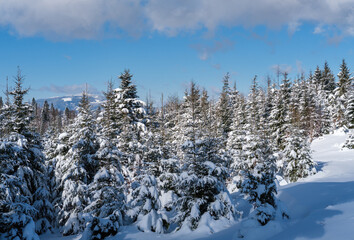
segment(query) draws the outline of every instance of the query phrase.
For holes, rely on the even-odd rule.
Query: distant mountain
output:
[[[67,106],[70,110],[75,110],[78,106],[81,99],[81,95],[73,95],[71,96],[53,97],[45,99],[39,99],[35,101],[41,106],[43,106],[43,105],[46,100],[50,106],[53,102],[54,107],[62,111],[64,111]],[[91,104],[93,109],[95,109],[104,101],[104,97],[99,95],[90,95],[89,98]]]

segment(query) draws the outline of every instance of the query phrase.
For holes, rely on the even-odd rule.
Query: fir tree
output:
[[[135,223],[136,220],[138,229],[144,232],[150,232],[163,233],[165,232],[164,225],[164,221],[162,215],[158,211],[161,207],[161,203],[159,199],[159,193],[157,187],[158,187],[156,179],[152,174],[146,173],[141,175],[136,178],[132,185],[132,190],[130,205],[130,209],[127,214],[132,218]]]
[[[2,108],[1,109],[0,115],[0,119],[2,123],[0,127],[0,130],[1,136],[6,136],[10,133],[14,123],[13,123],[11,114],[14,112],[12,103],[11,105],[10,97],[10,93],[8,85],[8,81],[7,81],[5,94],[6,98],[5,102]]]
[[[14,90],[8,93],[13,96],[13,104],[10,105],[9,99],[6,101],[8,106],[6,115],[8,119],[15,122],[7,126],[7,131],[5,137],[0,140],[0,160],[1,158],[0,175],[1,180],[0,189],[0,232],[5,233],[5,238],[12,239],[25,239],[27,240],[38,239],[38,235],[51,229],[51,225],[53,218],[53,209],[49,199],[49,194],[47,186],[46,169],[44,165],[44,157],[40,140],[38,135],[30,130],[29,126],[31,114],[31,106],[23,101],[24,96],[29,90],[22,87],[24,78],[19,68],[15,81],[15,86]]]
[[[315,119],[314,113],[315,111],[315,97],[312,91],[311,92],[311,87],[310,83],[312,76],[310,75],[309,79],[300,81],[300,86],[301,91],[300,95],[301,97],[300,100],[300,117],[301,129],[304,129],[307,136],[312,140],[315,134],[314,135],[315,123],[314,125]]]
[[[229,133],[231,129],[230,129],[232,121],[232,110],[231,106],[230,91],[229,82],[230,76],[228,72],[224,77],[223,80],[223,86],[218,103],[217,104],[217,115],[219,119],[219,126],[221,133],[220,137],[221,137],[226,141],[228,134]]]
[[[275,195],[277,192],[275,181],[275,170],[276,172],[275,159],[269,146],[269,145],[265,139],[257,134],[248,136],[247,144],[245,145],[242,157],[242,161],[244,165],[241,174],[241,178],[238,183],[238,187],[243,194],[247,197],[248,201],[252,204],[253,208],[251,214],[252,217],[256,219],[263,225],[267,224],[271,220],[275,218],[277,206],[277,200]]]
[[[30,105],[23,102],[23,97],[28,93],[29,89],[23,89],[22,84],[23,86],[24,77],[22,74],[20,69],[18,69],[18,72],[16,77],[15,78],[15,88],[11,91],[9,93],[13,98],[13,108],[14,106],[12,117],[13,124],[12,129],[12,133],[16,133],[18,134],[25,135],[29,132],[30,114],[31,109]]]
[[[232,204],[225,186],[225,181],[227,176],[227,172],[223,165],[223,159],[219,154],[217,150],[223,144],[214,137],[209,137],[202,132],[200,127],[202,123],[199,89],[192,83],[190,89],[186,92],[184,104],[183,125],[184,130],[182,140],[185,140],[181,146],[182,154],[182,167],[180,176],[176,184],[176,190],[178,197],[175,207],[176,207],[177,214],[173,220],[181,226],[186,225],[191,229],[196,229],[202,217],[210,217],[215,220],[222,218],[232,219],[234,215],[235,211]]]
[[[259,88],[257,80],[257,76],[255,76],[252,83],[251,88],[250,95],[249,93],[247,104],[247,121],[249,125],[249,130],[250,132],[257,131],[260,129],[260,123],[262,115],[262,106],[263,101],[262,96],[263,98],[263,93]]]
[[[50,120],[49,105],[47,101],[45,101],[42,109],[41,116],[41,128],[40,132],[43,137],[44,134],[47,130],[49,126]]]
[[[290,108],[291,90],[291,86],[290,81],[287,77],[287,73],[285,73],[279,90],[277,93],[275,101],[275,105],[271,114],[271,120],[270,127],[273,133],[272,137],[274,145],[277,150],[283,150],[285,146],[284,147],[285,138],[287,134],[287,129],[290,123],[290,113],[289,106]]]
[[[84,235],[91,238],[88,239],[102,239],[111,235],[115,235],[118,231],[120,226],[123,225],[123,212],[125,205],[124,185],[123,187],[124,180],[119,163],[119,152],[109,139],[107,135],[100,140],[100,147],[96,153],[95,157],[99,163],[99,168],[95,175],[93,180],[89,186],[88,189],[90,193],[90,204],[85,208],[84,212],[90,213],[93,217],[90,223],[86,227]]]
[[[102,116],[100,119],[102,127],[102,133],[109,138],[110,141],[113,141],[114,144],[117,144],[117,137],[119,133],[118,122],[117,104],[113,87],[113,82],[109,80],[107,87],[107,91],[103,93],[106,99],[104,103],[102,105],[103,109]]]
[[[350,149],[354,149],[354,134],[350,134],[347,139],[342,148],[345,149],[345,148]]]
[[[145,103],[138,99],[136,87],[132,82],[132,76],[128,70],[125,70],[119,77],[121,81],[120,88],[116,90],[115,94],[118,117],[118,129],[120,130],[119,135],[118,149],[122,152],[122,156],[121,161],[123,174],[127,182],[130,183],[134,177],[138,175],[142,164],[143,153],[145,148],[143,136],[146,131],[145,119],[144,118],[145,112],[144,107]]]
[[[353,78],[351,76],[349,69],[346,63],[344,59],[340,67],[340,71],[337,76],[338,76],[339,82],[338,81],[338,86],[335,90],[334,109],[335,107],[335,117],[336,127],[346,125],[348,124],[347,119],[345,115],[348,103],[348,99],[350,94]]]
[[[236,190],[236,184],[239,179],[239,175],[241,160],[241,156],[244,142],[246,141],[246,137],[249,132],[248,125],[247,126],[246,106],[245,99],[241,97],[234,109],[233,123],[232,124],[227,143],[227,147],[229,150],[231,159],[230,170],[230,182],[228,186],[229,190],[233,192]]]
[[[186,167],[180,175],[176,185],[178,197],[176,204],[177,215],[174,220],[180,225],[185,225],[193,230],[197,228],[201,219],[205,217],[217,220],[222,218],[233,219],[236,212],[234,208],[225,185],[225,181],[227,176],[227,172],[222,163],[222,159],[217,152],[217,140],[210,138],[193,142],[187,140],[182,147],[185,153],[184,160]]]
[[[338,84],[338,90],[335,91],[337,91],[339,96],[342,96],[347,94],[351,86],[352,77],[351,76],[350,71],[344,59],[343,59],[340,67],[340,71],[337,76],[339,81]]]
[[[325,92],[326,90],[327,95],[332,94],[334,90],[336,87],[335,79],[333,74],[331,70],[328,65],[327,61],[325,61],[324,66],[324,68],[321,75],[322,77],[322,84],[323,86],[322,88]]]
[[[92,182],[89,184],[88,189],[90,193],[90,204],[85,208],[84,212],[90,213],[93,217],[92,221],[88,225],[85,230],[84,236],[90,239],[102,239],[108,236],[116,234],[123,223],[123,212],[126,201],[124,193],[124,179],[121,170],[120,160],[121,154],[116,147],[118,130],[116,120],[116,104],[114,96],[113,85],[112,81],[108,82],[107,92],[104,93],[106,100],[102,105],[103,107],[102,117],[100,120],[101,125],[102,125],[98,140],[99,140],[99,147],[94,156],[95,160],[98,161],[98,169],[95,174]]]
[[[347,118],[348,126],[349,129],[353,129],[354,127],[354,82],[353,85],[350,90],[350,92],[348,98],[348,103],[347,108],[345,114]]]
[[[287,137],[286,142],[286,146],[283,153],[284,163],[283,169],[284,176],[288,181],[292,182],[296,182],[298,179],[307,177],[316,173],[315,164],[312,160],[311,155],[311,151],[308,139],[304,136],[303,132],[296,127],[291,127],[291,134]]]
[[[62,134],[62,139],[67,141],[63,142],[67,146],[68,150],[64,156],[60,157],[56,165],[56,175],[59,181],[59,193],[61,196],[60,208],[58,217],[60,226],[63,226],[62,231],[64,235],[75,234],[83,230],[86,224],[90,219],[90,215],[86,214],[83,212],[86,206],[90,205],[90,197],[87,192],[89,184],[94,180],[95,170],[97,166],[97,161],[95,158],[95,154],[97,150],[97,144],[94,129],[95,124],[92,118],[87,92],[84,92],[81,99],[78,110],[79,114],[75,122],[68,128],[68,132]]]

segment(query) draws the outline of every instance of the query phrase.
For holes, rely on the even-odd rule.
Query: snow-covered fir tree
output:
[[[315,134],[314,132],[315,126],[314,122],[315,116],[314,117],[315,107],[315,96],[311,90],[311,86],[310,82],[311,82],[312,75],[310,74],[309,78],[307,80],[303,79],[301,80],[300,85],[301,92],[300,95],[300,121],[301,129],[305,130],[306,135],[312,140],[313,139]]]
[[[2,124],[1,123],[0,130],[0,136],[3,136],[1,137],[8,135],[13,127],[12,114],[14,110],[12,109],[13,105],[11,104],[9,87],[8,86],[8,81],[6,86],[5,97],[6,95],[5,101],[2,106],[0,110],[0,120]]]
[[[349,95],[351,90],[353,78],[350,73],[349,69],[344,59],[340,67],[340,71],[337,76],[338,76],[339,82],[338,81],[338,86],[334,91],[335,97],[333,102],[335,110],[334,113],[334,119],[336,123],[336,127],[339,127],[348,124],[347,119],[345,116],[345,113],[347,108]]]
[[[84,210],[90,203],[90,198],[88,190],[89,185],[94,179],[98,163],[95,157],[98,148],[97,139],[94,129],[95,123],[93,120],[87,93],[83,92],[81,100],[78,109],[78,115],[74,123],[68,127],[67,131],[59,136],[63,141],[61,147],[68,150],[62,152],[66,155],[59,156],[56,165],[56,176],[59,182],[58,192],[61,197],[59,208],[58,218],[59,224],[62,228],[62,233],[65,235],[75,234],[81,232],[85,227],[87,222],[91,220],[90,214],[86,214]]]
[[[336,87],[335,78],[329,66],[327,61],[325,61],[323,70],[321,75],[322,77],[322,88],[325,92],[326,90],[327,95],[332,94],[334,90]]]
[[[129,205],[130,209],[127,213],[137,225],[138,229],[144,232],[149,232],[164,233],[166,225],[164,222],[167,222],[159,211],[161,207],[161,203],[159,198],[159,194],[157,180],[153,174],[147,172],[135,178],[135,180],[132,184],[132,192],[130,196],[130,200]]]
[[[184,109],[183,120],[184,124],[183,144],[181,145],[182,155],[182,168],[176,186],[176,190],[178,198],[176,202],[176,208],[177,214],[173,220],[181,227],[187,227],[193,230],[197,228],[199,223],[202,218],[208,218],[216,220],[222,218],[233,219],[235,211],[227,190],[225,184],[227,172],[223,165],[223,159],[218,153],[218,149],[222,143],[213,137],[204,136],[202,127],[199,88],[192,82],[191,87],[186,93],[184,100]]]
[[[287,129],[290,123],[290,112],[289,108],[290,106],[291,90],[291,86],[290,81],[287,73],[285,73],[280,88],[277,92],[275,99],[275,102],[273,110],[271,114],[271,119],[270,126],[272,133],[272,140],[273,144],[278,151],[284,149],[284,145],[285,139],[287,133]]]
[[[241,178],[238,183],[238,187],[242,193],[246,196],[248,200],[253,206],[250,215],[263,225],[267,224],[271,220],[275,218],[277,209],[277,199],[275,195],[277,191],[275,180],[275,174],[276,170],[275,159],[269,144],[265,137],[258,135],[261,133],[255,133],[247,137],[247,141],[243,149],[242,160],[243,166],[240,172]]]
[[[245,99],[241,97],[237,103],[234,107],[233,121],[231,126],[231,130],[228,137],[227,146],[231,159],[230,170],[229,168],[230,176],[230,181],[228,185],[228,189],[233,192],[237,189],[236,185],[239,180],[239,173],[241,161],[241,157],[243,146],[246,140],[246,137],[249,131],[247,123],[246,108]]]
[[[354,149],[354,134],[350,134],[347,139],[343,146],[342,147],[343,149],[347,148],[348,149]]]
[[[286,139],[286,143],[282,158],[284,159],[284,164],[282,167],[283,176],[290,182],[296,182],[298,179],[307,177],[316,173],[316,167],[315,169],[316,164],[312,161],[310,145],[308,139],[304,134],[302,130],[295,126],[293,126],[288,137]]]
[[[219,137],[222,137],[226,144],[227,137],[230,130],[231,125],[232,121],[232,108],[230,96],[230,91],[229,82],[230,76],[228,72],[224,77],[223,80],[223,85],[219,100],[218,100],[216,108],[218,121],[217,125],[218,127]]]
[[[138,175],[142,164],[142,156],[145,148],[143,135],[146,131],[145,118],[144,120],[145,111],[144,107],[145,103],[138,99],[136,87],[132,82],[133,75],[130,74],[129,70],[125,70],[119,77],[121,81],[120,88],[115,90],[115,99],[117,108],[118,120],[117,118],[119,132],[118,143],[118,149],[122,152],[121,163],[123,175],[128,184],[132,181],[134,177]]]
[[[5,239],[24,239],[26,240],[39,239],[37,234],[42,234],[52,228],[52,221],[54,217],[52,205],[49,201],[49,192],[47,186],[47,177],[43,154],[39,136],[30,129],[31,105],[23,102],[23,98],[27,94],[28,90],[23,88],[23,82],[24,78],[19,68],[15,80],[15,88],[8,93],[13,97],[13,103],[7,109],[7,119],[2,124],[9,120],[14,121],[8,128],[0,142],[0,176],[1,180],[0,189],[0,231]],[[6,102],[10,105],[9,101]]]
[[[354,81],[352,85],[352,86],[348,95],[348,102],[345,114],[346,118],[347,118],[348,126],[349,129],[353,129],[354,127]]]
[[[117,136],[118,130],[116,120],[116,105],[113,88],[113,81],[108,82],[107,92],[104,93],[106,100],[102,105],[103,109],[102,116],[100,119],[101,128],[97,139],[99,143],[99,147],[94,156],[95,159],[98,163],[93,180],[88,186],[88,190],[90,193],[90,203],[84,210],[84,212],[89,213],[93,218],[86,228],[83,236],[88,239],[103,239],[108,236],[116,234],[123,222],[126,199],[124,192],[124,179],[121,170],[120,160],[121,154],[117,147]]]

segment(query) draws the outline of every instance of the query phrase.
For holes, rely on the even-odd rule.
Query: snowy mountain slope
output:
[[[39,105],[42,106],[46,100],[50,106],[53,102],[54,107],[62,111],[64,111],[66,107],[71,110],[76,110],[81,99],[82,95],[81,94],[79,95],[66,96],[58,97],[53,97],[45,99],[40,99],[36,100]],[[90,103],[91,104],[93,109],[95,109],[104,101],[104,97],[100,95],[89,95],[89,99]]]
[[[298,182],[280,186],[278,194],[279,198],[290,217],[289,220],[278,219],[270,222],[265,226],[260,226],[254,221],[246,218],[239,222],[234,222],[222,221],[215,225],[203,228],[199,228],[195,231],[183,229],[176,233],[165,234],[143,233],[137,230],[136,226],[131,226],[123,227],[116,236],[108,238],[109,240],[128,239],[158,239],[165,240],[184,239],[182,240],[193,239],[228,240],[244,239],[301,240],[317,239],[328,240],[337,239],[346,240],[353,239],[354,233],[354,150],[341,150],[341,146],[345,141],[348,136],[343,130],[337,130],[334,134],[328,135],[314,141],[310,147],[314,150],[313,157],[318,165],[318,172],[316,175],[303,179]],[[40,239],[56,239],[65,240],[80,239],[80,236],[61,237],[58,234],[54,235],[43,235]],[[208,225],[208,219],[204,219],[201,224]],[[210,233],[210,229],[214,229],[214,233]]]

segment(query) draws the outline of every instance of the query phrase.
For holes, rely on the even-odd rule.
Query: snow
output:
[[[30,221],[25,227],[23,230],[23,237],[24,239],[33,240],[40,240],[38,236],[35,232],[35,224],[33,220],[30,220]]]
[[[67,134],[66,132],[59,134],[59,138],[58,136],[59,140],[62,140],[68,137],[68,133]]]
[[[230,221],[226,219],[215,221],[207,214],[202,215],[201,227],[194,231],[184,227],[178,232],[163,234],[139,231],[135,225],[122,227],[116,236],[107,238],[108,240],[129,239],[159,239],[163,240],[184,239],[234,240],[239,239],[251,240],[261,239],[284,240],[282,239],[311,240],[353,239],[354,233],[353,223],[354,219],[354,150],[340,150],[350,132],[342,128],[329,135],[317,139],[312,142],[313,158],[317,165],[317,174],[311,176],[294,183],[279,186],[278,195],[281,202],[281,206],[291,218],[287,220],[277,216],[275,220],[271,221],[263,227],[255,220],[247,217],[247,209],[243,209],[241,204],[237,209],[246,213],[241,221]],[[41,236],[41,239],[56,239],[71,240],[78,239],[78,236],[65,237],[61,238],[54,234]],[[163,203],[171,201],[173,196],[166,194],[162,198]],[[236,192],[232,197],[236,197]]]
[[[65,102],[72,101],[72,98],[68,97],[66,98],[61,99]]]

